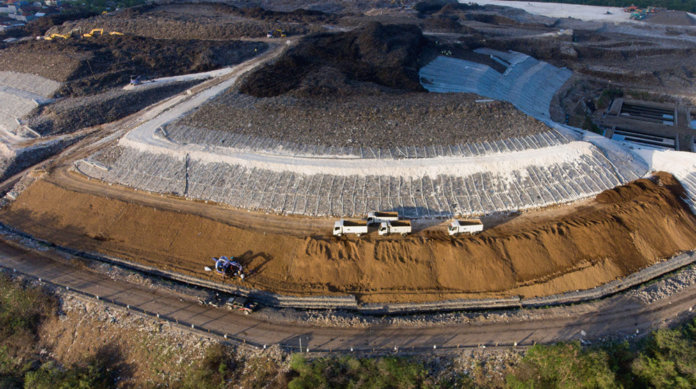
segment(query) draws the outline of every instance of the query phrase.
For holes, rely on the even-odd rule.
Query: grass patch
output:
[[[55,313],[57,305],[56,299],[46,293],[42,289],[13,281],[6,275],[0,273],[0,379],[6,383],[10,382],[20,382],[24,374],[38,364],[37,351],[38,331],[43,320]]]
[[[563,343],[548,346],[538,345],[531,348],[514,370],[506,379],[506,387],[513,388],[643,388],[649,387],[662,388],[696,388],[696,318],[691,321],[675,329],[663,329],[655,331],[642,341],[632,344],[627,342],[613,343],[591,347],[582,347],[579,342]]]
[[[349,356],[334,358],[321,358],[308,360],[301,354],[294,354],[291,359],[291,370],[294,377],[289,383],[288,388],[293,389],[326,388],[428,388],[441,387],[442,383],[435,382],[429,377],[428,370],[423,364],[407,358],[392,357],[370,358],[356,358]]]

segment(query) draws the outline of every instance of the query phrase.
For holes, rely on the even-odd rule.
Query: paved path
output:
[[[395,346],[401,351],[432,351],[434,345],[439,350],[455,350],[461,347],[496,346],[526,345],[566,340],[579,339],[583,330],[587,340],[610,335],[644,333],[662,323],[689,316],[696,299],[696,287],[692,287],[670,297],[649,305],[643,305],[633,299],[621,295],[595,303],[567,307],[553,312],[541,310],[530,312],[531,320],[512,319],[508,322],[436,325],[420,328],[377,325],[370,328],[351,328],[314,326],[300,322],[269,322],[254,314],[247,316],[226,310],[202,305],[163,291],[112,279],[106,276],[33,251],[26,251],[0,241],[0,266],[84,293],[98,296],[107,301],[161,315],[201,330],[225,334],[231,339],[258,346],[278,344],[297,351],[301,340],[303,349],[308,348],[312,351],[374,351],[392,352]]]

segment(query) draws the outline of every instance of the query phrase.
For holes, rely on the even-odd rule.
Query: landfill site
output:
[[[451,1],[266,1],[256,2],[160,2],[53,25],[37,36],[34,29],[12,32],[12,39],[0,41],[0,173],[2,180],[1,228],[29,239],[140,269],[168,274],[249,297],[273,295],[302,298],[351,299],[357,306],[485,301],[560,297],[589,290],[602,291],[637,274],[661,275],[676,268],[672,259],[696,249],[696,16],[685,12],[558,5],[550,8],[540,3],[489,1],[468,4]]]

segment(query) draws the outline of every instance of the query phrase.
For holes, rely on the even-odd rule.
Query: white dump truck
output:
[[[450,223],[448,227],[448,231],[449,235],[455,235],[461,233],[467,233],[471,234],[483,231],[483,226],[482,222],[478,219],[455,219]]]
[[[333,236],[341,236],[344,234],[356,234],[357,236],[368,233],[368,225],[367,221],[362,221],[346,220],[342,219],[335,222],[333,232]]]
[[[375,224],[379,224],[383,222],[390,221],[399,221],[399,216],[398,212],[386,212],[374,211],[368,213],[367,222],[370,225]]]
[[[399,234],[404,235],[411,233],[412,229],[411,222],[407,220],[395,220],[393,221],[387,221],[381,222],[380,226],[378,231],[379,235],[395,234]]]

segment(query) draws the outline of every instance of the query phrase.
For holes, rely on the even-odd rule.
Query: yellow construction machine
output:
[[[94,34],[99,33],[100,36],[104,34],[104,32],[103,28],[97,28],[93,29],[88,33],[83,34],[82,36],[85,38],[90,38],[94,36]]]
[[[55,38],[60,38],[67,39],[71,36],[70,35],[54,33],[49,36],[43,38],[46,40],[52,40]]]
[[[287,36],[285,32],[282,29],[278,28],[277,29],[270,31],[267,34],[267,38],[283,38]]]

